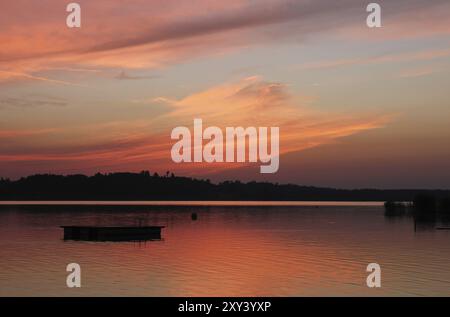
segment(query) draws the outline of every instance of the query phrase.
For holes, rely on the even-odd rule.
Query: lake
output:
[[[351,296],[385,296],[450,295],[450,230],[415,230],[414,221],[408,217],[391,218],[385,216],[384,209],[380,203],[262,203],[258,202],[240,203],[203,202],[199,203],[128,202],[64,203],[55,202],[42,205],[16,205],[9,203],[0,206],[0,296]],[[164,225],[161,241],[100,242],[64,240],[61,225],[111,226],[140,225]],[[73,262],[81,265],[82,288],[66,288],[66,265]],[[382,287],[377,289],[366,287],[367,265],[374,262],[381,266]],[[193,221],[192,213],[198,216]]]

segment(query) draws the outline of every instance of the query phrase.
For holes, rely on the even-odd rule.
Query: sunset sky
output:
[[[68,28],[66,6],[71,1],[51,0],[14,0],[0,3],[0,177],[16,178],[36,173],[61,173],[65,174],[147,170],[160,173],[170,170],[179,175],[207,178],[217,181],[226,179],[259,180],[320,186],[398,188],[450,188],[450,2],[446,0],[411,0],[377,1],[382,7],[382,28],[368,28],[366,6],[371,1],[351,0],[96,0],[78,0],[82,14],[82,28]],[[260,175],[259,165],[175,164],[170,158],[170,131],[177,126],[192,127],[194,118],[201,118],[205,126],[231,127],[240,126],[280,126],[280,168],[277,174]]]

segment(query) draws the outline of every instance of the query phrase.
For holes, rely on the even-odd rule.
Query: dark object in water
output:
[[[191,219],[194,221],[198,219],[198,217],[197,213],[192,213],[191,215]]]
[[[450,227],[437,227],[436,230],[450,230]]]
[[[153,226],[131,227],[104,227],[82,226],[61,226],[64,230],[64,240],[100,241],[138,241],[161,240],[161,230],[165,226]]]

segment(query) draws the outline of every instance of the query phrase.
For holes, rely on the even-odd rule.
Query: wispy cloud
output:
[[[234,168],[239,166],[230,164],[214,165],[184,164],[178,165],[171,162],[170,151],[173,142],[170,138],[170,130],[176,126],[192,127],[194,118],[202,118],[205,126],[216,126],[224,130],[227,126],[253,126],[280,127],[280,153],[284,154],[330,143],[337,139],[372,129],[383,127],[392,120],[393,115],[366,113],[339,114],[315,110],[302,102],[313,99],[292,95],[287,86],[281,83],[265,81],[257,76],[238,81],[226,83],[197,92],[180,99],[166,98],[162,97],[152,102],[168,103],[167,113],[138,122],[131,121],[112,126],[98,126],[89,128],[91,135],[97,135],[96,130],[103,131],[107,129],[114,137],[97,141],[88,135],[90,145],[66,143],[62,145],[48,143],[40,148],[21,146],[18,139],[16,143],[16,150],[10,147],[3,148],[0,144],[0,157],[3,162],[25,161],[32,166],[32,162],[47,161],[66,162],[69,166],[74,163],[79,167],[85,162],[84,168],[112,166],[130,169],[143,168],[150,166],[160,170],[167,169],[189,173],[205,174],[222,169]],[[70,140],[80,140],[76,136],[80,129],[72,131],[60,131],[59,134],[68,135]],[[138,134],[131,133],[139,125]]]
[[[3,107],[19,107],[24,108],[33,107],[48,106],[57,107],[66,106],[68,103],[66,99],[44,95],[29,94],[24,97],[0,97],[0,109]]]
[[[0,81],[20,79],[25,79],[29,80],[40,81],[54,84],[69,85],[78,86],[78,84],[65,81],[61,80],[57,80],[40,76],[38,76],[26,73],[14,71],[10,71],[0,70]]]
[[[363,114],[347,115],[321,112],[304,103],[305,100],[311,101],[315,98],[291,95],[287,86],[281,83],[267,82],[258,77],[253,77],[242,80],[214,87],[201,92],[190,95],[172,104],[174,110],[165,115],[162,119],[166,119],[189,123],[196,117],[202,118],[205,124],[222,127],[227,126],[246,126],[250,123],[255,126],[281,126],[281,153],[286,153],[301,150],[309,147],[327,143],[336,138],[350,135],[364,130],[382,127],[393,118],[389,115]]]
[[[428,67],[421,67],[404,70],[398,75],[398,77],[407,79],[409,78],[413,78],[422,77],[434,74],[443,71],[440,69],[438,69],[434,67],[426,66]]]
[[[416,52],[407,52],[365,57],[358,58],[336,59],[317,61],[319,62],[308,63],[297,66],[298,69],[303,70],[316,70],[334,68],[362,65],[389,63],[406,63],[416,61],[429,61],[437,59],[449,57],[450,55],[450,48],[446,49],[436,50],[428,50]]]
[[[40,135],[46,135],[51,134],[57,132],[57,129],[49,128],[47,129],[38,129],[28,130],[24,129],[18,130],[0,130],[0,138],[6,139],[6,138],[10,139],[13,138],[30,137]]]
[[[126,72],[122,70],[119,73],[115,78],[121,80],[134,80],[149,79],[153,79],[159,77],[154,75],[152,76],[147,76],[135,75],[131,75]]]
[[[89,21],[79,30],[72,30],[65,27],[61,19],[65,4],[55,0],[46,0],[44,4],[40,2],[27,3],[27,10],[23,10],[21,1],[9,2],[3,6],[0,15],[0,42],[9,44],[0,49],[0,66],[9,73],[8,79],[18,78],[40,80],[63,84],[69,83],[40,76],[39,71],[48,68],[63,69],[120,68],[125,70],[129,68],[158,68],[196,57],[219,54],[263,43],[281,41],[288,38],[297,41],[321,32],[338,33],[342,30],[350,34],[353,26],[364,27],[365,8],[360,0],[322,1],[294,0],[270,0],[250,1],[242,0],[216,1],[198,0],[192,1],[158,0],[151,1],[135,0],[128,1],[125,9],[121,1],[102,0],[81,3],[85,17]],[[387,21],[400,21],[395,24],[399,33],[404,29],[410,34],[417,34],[416,30],[429,29],[439,21],[440,28],[433,28],[437,32],[450,31],[449,19],[437,19],[450,5],[446,0],[399,0],[382,2]],[[421,11],[413,27],[404,17]],[[133,76],[121,76],[125,79]]]

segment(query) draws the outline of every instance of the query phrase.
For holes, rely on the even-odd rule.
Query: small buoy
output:
[[[197,213],[192,213],[191,215],[191,219],[195,221],[196,219],[197,221],[198,215],[197,217]]]

